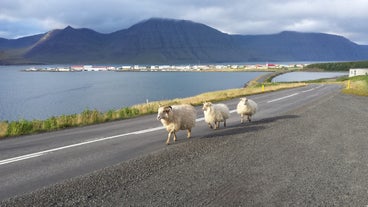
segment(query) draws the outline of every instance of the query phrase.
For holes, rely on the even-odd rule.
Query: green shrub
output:
[[[139,115],[139,110],[135,108],[127,107],[120,109],[119,112],[119,117],[122,118],[131,118],[136,116]]]
[[[321,63],[311,64],[306,66],[307,69],[321,69],[327,71],[349,71],[349,69],[354,68],[368,68],[368,61],[359,61],[355,62],[339,62],[325,63]]]
[[[61,129],[62,128],[66,128],[74,126],[78,125],[77,124],[77,115],[75,114],[73,115],[62,115],[58,117],[57,118],[57,128]]]
[[[115,114],[114,110],[110,110],[106,112],[104,117],[104,121],[107,121],[114,120],[115,116]]]
[[[17,136],[32,133],[33,131],[33,126],[32,122],[23,119],[19,121],[14,121],[12,122],[8,125],[7,136]]]
[[[57,121],[55,117],[54,116],[52,117],[47,119],[43,121],[43,130],[50,131],[58,128]]]
[[[91,110],[87,109],[81,113],[81,124],[84,125],[100,123],[103,119],[102,115],[99,111],[95,110]]]

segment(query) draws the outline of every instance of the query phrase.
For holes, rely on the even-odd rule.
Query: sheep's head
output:
[[[240,98],[240,102],[244,105],[247,105],[248,101],[248,100],[245,96],[244,98]]]
[[[211,108],[212,104],[211,102],[204,102],[203,105],[202,110],[205,111],[206,111]]]
[[[159,107],[158,111],[157,120],[166,119],[168,119],[169,115],[169,114],[172,110],[172,107],[171,106],[167,106],[165,107]]]

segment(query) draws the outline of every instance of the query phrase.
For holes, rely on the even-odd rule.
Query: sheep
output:
[[[210,102],[205,102],[204,101],[202,110],[203,109],[205,121],[208,125],[211,129],[212,128],[216,129],[220,127],[220,122],[224,122],[224,127],[226,127],[226,119],[228,119],[230,115],[229,109],[226,105],[221,103],[217,104],[213,104]]]
[[[191,138],[191,129],[195,126],[196,118],[196,111],[194,107],[190,105],[186,104],[182,104],[184,105],[175,105],[163,107],[159,107],[158,111],[157,120],[161,121],[161,122],[168,132],[168,136],[167,139],[166,144],[169,145],[172,134],[174,135],[174,141],[178,140],[177,139],[176,132],[180,130],[187,130],[187,138]]]
[[[245,97],[244,98],[240,98],[240,100],[237,106],[237,113],[240,114],[241,119],[241,123],[244,123],[244,116],[247,116],[248,121],[251,122],[251,118],[257,111],[257,107],[258,109],[257,103],[252,100]]]

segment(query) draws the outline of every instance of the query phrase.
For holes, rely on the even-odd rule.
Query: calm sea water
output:
[[[241,88],[247,82],[252,79],[266,73],[262,72],[209,72],[205,73],[191,72],[67,72],[63,73],[49,72],[21,72],[20,70],[28,68],[31,66],[0,66],[0,120],[6,120],[10,121],[22,119],[32,120],[33,119],[44,119],[65,114],[70,114],[79,113],[86,109],[96,109],[103,112],[112,109],[116,109],[150,101],[178,98],[192,96],[205,92],[234,88]]]
[[[349,74],[348,72],[290,72],[292,73],[288,73],[277,76],[271,81],[276,82],[287,82],[302,81],[315,80],[323,78],[332,78],[336,77],[345,76]]]

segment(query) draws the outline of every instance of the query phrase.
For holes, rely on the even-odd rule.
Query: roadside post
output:
[[[264,84],[262,84],[262,92],[266,91],[265,90]]]
[[[347,87],[347,89],[350,89],[350,80],[348,80]]]

